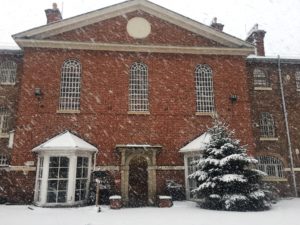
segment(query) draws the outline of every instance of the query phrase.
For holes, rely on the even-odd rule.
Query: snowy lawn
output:
[[[140,208],[123,208],[119,210],[113,210],[106,206],[101,206],[102,210],[99,214],[95,207],[90,206],[79,208],[42,208],[24,205],[20,206],[10,206],[0,205],[0,224],[5,225],[93,225],[157,225],[231,225],[300,225],[299,217],[300,209],[300,198],[297,199],[283,200],[273,206],[272,210],[261,212],[231,212],[206,210],[198,208],[195,203],[189,202],[176,202],[172,208],[156,208],[152,207]]]

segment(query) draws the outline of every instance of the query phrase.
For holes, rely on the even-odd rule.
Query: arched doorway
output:
[[[137,156],[130,160],[129,165],[129,179],[128,192],[129,202],[128,202],[130,207],[139,207],[146,206],[148,202],[148,164],[145,158],[141,156]]]

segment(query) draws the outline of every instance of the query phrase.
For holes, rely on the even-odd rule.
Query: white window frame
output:
[[[9,126],[10,114],[9,110],[5,106],[1,106],[0,109],[0,137],[9,137],[8,133],[9,131]]]
[[[271,156],[260,156],[256,157],[258,161],[258,166],[257,164],[258,169],[264,172],[270,177],[275,177],[284,178],[284,167],[282,162],[277,157]]]
[[[13,85],[16,83],[17,65],[14,61],[10,60],[6,60],[0,64],[0,84],[3,85]]]
[[[69,177],[69,171],[70,165],[69,167],[70,160],[68,157],[62,156],[50,156],[49,161],[48,169],[49,169],[48,177],[47,192],[47,203],[67,203],[68,188]],[[51,165],[51,159],[54,159],[52,158],[57,158],[58,160],[58,165],[54,167],[52,166]],[[55,201],[51,201],[51,202],[48,200],[49,194],[50,193],[51,193],[55,195]],[[56,177],[50,177],[50,170],[57,170]],[[56,187],[52,191],[49,187],[51,182],[56,182]],[[63,201],[59,201],[59,196],[61,193],[65,193],[65,200]],[[62,169],[63,170],[67,170],[66,177],[60,177]],[[67,166],[62,166],[61,163],[62,159],[67,159]],[[65,182],[66,183],[66,187],[63,189],[59,187],[61,182]]]
[[[34,201],[36,205],[41,206],[67,206],[82,205],[86,203],[87,197],[79,201],[75,201],[76,177],[77,161],[77,157],[88,157],[88,174],[87,179],[88,177],[86,188],[86,194],[88,195],[89,186],[92,167],[92,154],[88,152],[85,153],[83,150],[77,153],[73,151],[63,150],[53,152],[49,151],[41,152],[38,157],[39,157],[37,168],[36,180],[35,191],[35,197]],[[69,158],[68,180],[67,189],[67,197],[66,202],[55,202],[57,203],[51,202],[52,203],[47,202],[48,182],[50,157],[65,157]],[[37,182],[40,178],[38,177],[40,173],[40,168],[42,168],[42,173],[41,171],[42,176],[41,181],[42,179],[41,185]],[[43,167],[40,167],[41,157],[43,157]]]
[[[267,73],[263,70],[259,68],[255,68],[253,71],[253,77],[254,87],[265,88],[269,88],[270,86],[270,84]]]
[[[201,113],[213,113],[215,110],[214,100],[213,79],[213,73],[211,67],[207,65],[201,65],[201,64],[196,66],[195,70],[196,102],[196,112]]]
[[[193,180],[189,179],[189,175],[190,175],[197,170],[197,165],[191,165],[191,162],[193,162],[200,159],[201,157],[201,153],[199,152],[195,152],[193,153],[185,153],[184,156],[185,177],[186,196],[187,200],[195,201],[199,200],[198,199],[194,197],[191,193],[192,190],[196,188],[197,188],[197,184],[195,180]]]
[[[8,160],[7,155],[3,154],[0,154],[0,167],[5,167],[9,165],[8,162]]]
[[[296,71],[295,76],[296,85],[297,91],[300,91],[300,71]]]
[[[262,112],[260,115],[260,137],[263,138],[274,138],[275,136],[275,123],[272,114],[268,112]]]
[[[78,156],[77,159],[76,172],[76,176],[75,195],[75,201],[82,201],[87,199],[87,195],[88,191],[87,189],[88,185],[88,172],[89,170],[88,157],[84,157]],[[81,161],[81,166],[77,165],[79,164],[79,161]],[[87,162],[87,164],[85,164],[84,160],[88,161]],[[78,188],[78,184],[79,182],[79,186]],[[80,170],[80,174],[79,172]],[[83,192],[83,196],[82,194]]]
[[[129,111],[132,112],[148,112],[149,110],[149,91],[148,72],[148,68],[146,64],[140,62],[136,62],[131,65],[130,69],[129,88]]]
[[[81,110],[80,109],[80,103],[81,81],[81,65],[79,60],[73,59],[69,59],[64,62],[64,63],[61,70],[61,83],[60,90],[59,107],[59,111],[68,111],[72,112]]]
[[[37,185],[36,190],[35,197],[39,203],[41,200],[41,190],[43,174],[44,157],[38,157],[37,173],[36,184]]]

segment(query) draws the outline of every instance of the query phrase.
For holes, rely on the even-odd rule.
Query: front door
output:
[[[147,166],[148,168],[147,162],[145,158],[140,156],[141,157],[136,157],[132,159],[131,160],[129,164],[129,183],[128,187],[129,201],[129,206],[132,207],[139,207],[146,206],[148,201],[148,175]]]

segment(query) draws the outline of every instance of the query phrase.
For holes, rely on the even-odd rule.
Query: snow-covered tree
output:
[[[210,141],[205,149],[201,158],[197,163],[198,170],[189,177],[189,179],[196,179],[197,183],[197,188],[193,192],[198,198],[202,199],[200,206],[204,208],[235,211],[255,211],[269,209],[271,204],[270,204],[264,191],[261,187],[261,181],[265,173],[255,169],[255,164],[257,164],[257,160],[247,155],[245,146],[241,146],[239,141],[233,138],[233,132],[222,122],[215,120],[212,128],[207,131],[211,136]]]

